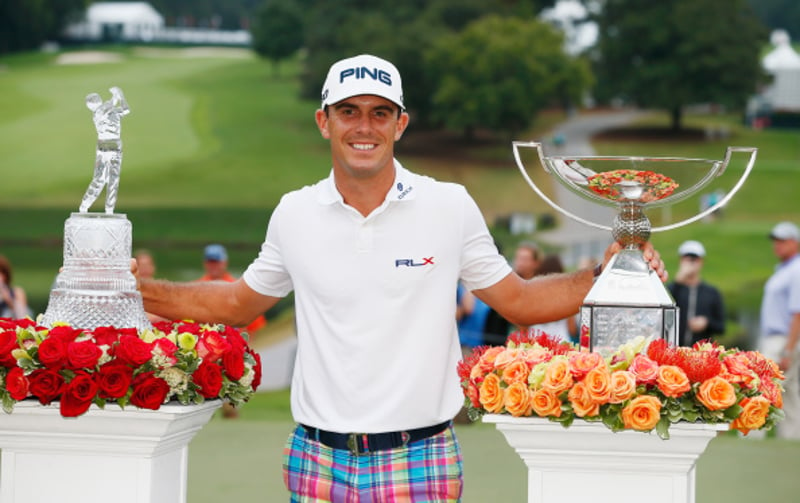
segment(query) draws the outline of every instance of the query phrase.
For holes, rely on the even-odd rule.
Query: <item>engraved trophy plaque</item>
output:
[[[660,278],[650,269],[640,250],[652,233],[678,228],[701,219],[723,207],[743,184],[754,165],[757,149],[749,147],[729,147],[721,160],[663,157],[589,156],[545,156],[541,143],[514,141],[513,146],[515,160],[527,183],[549,205],[566,216],[589,226],[609,231],[623,249],[612,257],[586,297],[580,311],[580,343],[583,348],[607,355],[631,339],[641,336],[649,340],[664,338],[671,344],[678,344],[678,308]],[[747,164],[736,184],[715,204],[687,219],[666,226],[652,227],[644,209],[672,204],[695,194],[724,172],[734,153],[750,154]],[[617,211],[612,226],[576,215],[551,200],[534,182],[521,157],[521,149],[536,149],[542,168],[571,191],[598,204],[617,207]]]
[[[141,295],[136,288],[136,280],[130,270],[132,251],[132,226],[125,214],[113,213],[117,197],[122,157],[121,118],[129,113],[129,108],[121,90],[113,86],[111,99],[104,102],[97,93],[86,96],[86,105],[92,113],[97,135],[97,143],[94,175],[77,212],[73,212],[65,223],[64,231],[63,264],[51,292],[47,308],[41,320],[42,325],[51,326],[59,322],[65,322],[77,328],[92,329],[103,326],[144,330],[152,327],[144,311]],[[105,213],[90,213],[88,209],[106,187]]]

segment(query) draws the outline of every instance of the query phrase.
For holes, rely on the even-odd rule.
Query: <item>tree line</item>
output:
[[[480,128],[513,135],[528,127],[543,107],[578,105],[589,93],[601,103],[615,99],[636,105],[670,110],[675,128],[680,128],[683,105],[710,101],[740,108],[764,79],[759,60],[769,33],[761,19],[776,19],[773,13],[782,9],[784,28],[794,34],[791,13],[798,11],[796,0],[662,0],[654,3],[637,0],[584,0],[589,13],[584,21],[597,22],[600,39],[583,55],[566,54],[562,32],[538,18],[543,9],[555,5],[555,0],[337,0],[151,0],[151,4],[170,22],[239,30],[244,25],[252,31],[255,51],[278,68],[281,62],[302,53],[301,95],[315,100],[330,63],[342,57],[367,51],[395,62],[404,78],[406,102],[418,125],[462,131],[467,137]],[[56,38],[62,26],[84,10],[89,0],[0,0],[0,54],[35,48],[44,40]]]

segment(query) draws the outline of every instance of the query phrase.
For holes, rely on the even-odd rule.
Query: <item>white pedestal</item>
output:
[[[485,415],[482,421],[495,424],[528,466],[528,503],[578,502],[583,501],[598,503],[610,502],[619,503],[695,503],[695,463],[711,439],[720,431],[729,429],[727,424],[674,424],[670,426],[670,440],[663,440],[654,433],[646,433],[628,430],[614,433],[601,423],[585,422],[577,418],[567,430],[560,424],[541,418],[517,418],[505,415]]]
[[[36,401],[17,402],[11,415],[0,412],[0,503],[82,502],[149,503],[185,503],[188,468],[188,443],[221,405],[221,401],[213,400],[200,405],[164,405],[158,411],[140,409],[130,406],[123,410],[111,403],[104,410],[94,406],[79,418],[62,418],[57,404],[42,406]]]

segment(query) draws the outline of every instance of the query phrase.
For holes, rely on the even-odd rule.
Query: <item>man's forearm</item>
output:
[[[232,284],[221,282],[205,282],[177,283],[161,280],[140,280],[140,290],[142,295],[145,311],[171,320],[188,319],[199,322],[220,323],[235,325],[240,324],[240,320],[234,320],[221,315],[227,310],[219,303],[224,303],[226,298],[221,290]]]

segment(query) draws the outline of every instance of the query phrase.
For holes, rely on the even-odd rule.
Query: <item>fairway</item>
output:
[[[288,501],[288,494],[283,486],[281,470],[283,444],[294,424],[287,419],[248,420],[223,420],[218,413],[190,444],[188,502],[193,503],[217,503],[221,501],[275,503]],[[773,503],[793,503],[800,492],[800,478],[790,475],[800,456],[800,441],[769,439],[762,441],[739,438],[725,434],[713,440],[699,460],[697,471],[697,503],[750,503],[754,501]],[[527,501],[527,471],[523,462],[492,424],[456,425],[464,457],[465,485],[463,499],[464,503],[521,503]],[[564,502],[569,503],[569,487],[564,487]],[[575,484],[581,484],[580,473],[575,473]],[[597,503],[611,503],[598,498]],[[243,408],[243,415],[247,412],[248,404]],[[642,495],[642,503],[647,501],[646,495]]]

